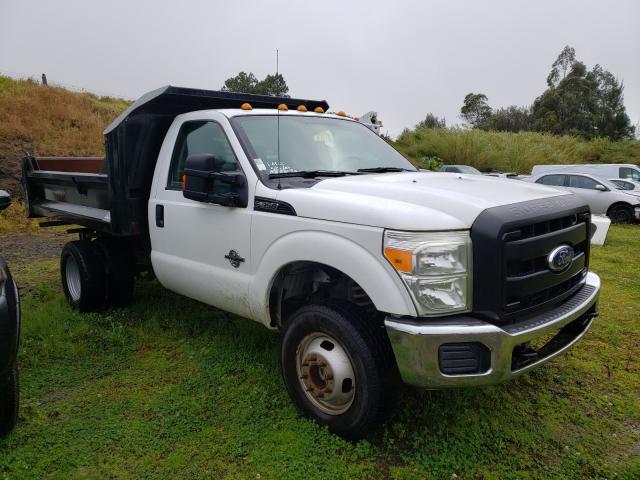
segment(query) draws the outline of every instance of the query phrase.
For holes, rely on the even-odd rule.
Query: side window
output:
[[[565,175],[546,175],[537,180],[536,183],[540,183],[545,185],[554,186],[565,186]]]
[[[593,179],[589,177],[580,176],[576,175],[569,175],[569,186],[573,188],[577,188],[586,189],[596,190],[596,186],[601,184]]]
[[[233,171],[239,169],[237,160],[222,128],[218,123],[211,121],[190,121],[183,124],[178,134],[172,155],[167,184],[167,188],[174,189],[181,189],[183,172],[186,160],[189,155],[201,153],[208,153],[213,155],[217,158],[224,161],[222,171]]]
[[[633,180],[640,181],[640,172],[634,169],[627,167],[620,167],[619,172],[619,177],[621,178],[625,178]]]

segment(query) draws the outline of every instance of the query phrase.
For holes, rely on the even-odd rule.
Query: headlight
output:
[[[471,254],[471,243],[468,231],[438,232],[413,232],[385,231],[384,246],[384,255],[399,273],[402,279],[409,289],[417,306],[420,315],[439,315],[470,310],[471,300],[471,277],[469,269]]]

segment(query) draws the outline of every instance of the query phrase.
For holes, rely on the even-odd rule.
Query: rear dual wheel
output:
[[[71,306],[82,312],[98,311],[108,305],[121,306],[128,304],[132,300],[134,287],[135,259],[127,246],[120,244],[115,239],[100,239],[95,241],[80,240],[67,243],[63,248],[61,256],[61,278],[65,295]]]

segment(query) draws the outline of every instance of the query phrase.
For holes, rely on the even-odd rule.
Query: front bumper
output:
[[[640,205],[636,205],[634,208],[634,215],[636,220],[639,221],[640,221]]]
[[[589,271],[584,285],[576,294],[553,310],[507,326],[499,327],[473,317],[460,316],[450,319],[426,320],[421,324],[388,317],[384,320],[403,382],[425,388],[435,388],[489,385],[511,379],[545,362],[564,351],[580,339],[589,328],[597,314],[597,305],[600,288],[600,278],[595,274]],[[457,374],[444,373],[456,370],[456,361],[461,365],[474,365],[478,372]],[[535,348],[528,346],[537,342],[544,342]],[[458,370],[465,371],[464,366]]]

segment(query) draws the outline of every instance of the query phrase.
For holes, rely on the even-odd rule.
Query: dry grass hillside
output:
[[[59,87],[43,86],[32,81],[14,80],[0,75],[0,189],[8,190],[12,195],[21,196],[19,185],[20,160],[26,151],[38,155],[69,155],[84,156],[103,155],[103,129],[120,113],[129,105],[128,101],[107,97],[101,97],[88,93],[75,93]]]

